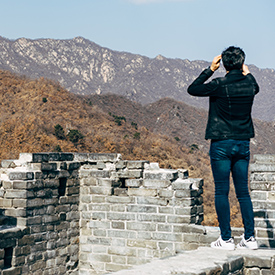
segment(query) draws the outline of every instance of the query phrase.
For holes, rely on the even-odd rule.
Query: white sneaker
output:
[[[221,235],[216,241],[211,243],[211,248],[219,249],[230,250],[234,250],[235,248],[235,246],[233,238],[230,238],[230,239],[226,241],[222,240]]]
[[[237,244],[237,249],[250,249],[254,250],[258,249],[258,247],[256,239],[255,239],[252,235],[249,239],[245,240],[244,235],[241,236],[242,238],[238,245]]]

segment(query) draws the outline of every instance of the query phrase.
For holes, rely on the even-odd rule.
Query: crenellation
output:
[[[27,274],[48,274],[103,274],[129,268],[134,265],[147,263],[156,258],[172,256],[183,250],[196,249],[200,246],[208,246],[210,242],[217,238],[217,233],[200,225],[203,219],[203,180],[189,177],[187,169],[161,169],[158,164],[143,160],[139,161],[122,160],[120,154],[70,153],[21,153],[18,160],[2,161],[0,191],[0,275],[12,273]],[[255,211],[255,221],[257,238],[262,246],[275,247],[274,231],[275,221],[275,179],[273,169],[275,157],[268,157],[266,164],[264,156],[255,156],[255,165],[251,165],[251,195]],[[230,262],[222,269],[236,272],[241,264],[239,260]],[[4,268],[5,250],[13,252],[13,259],[10,267]],[[267,271],[275,268],[257,262],[257,268],[263,273],[263,265]],[[241,229],[233,229],[239,235]]]

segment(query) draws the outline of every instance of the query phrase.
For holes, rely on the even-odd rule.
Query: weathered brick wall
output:
[[[121,160],[120,154],[88,154],[54,153],[28,154],[20,154],[19,160],[2,160],[0,188],[0,275],[15,274],[101,274],[131,267],[135,265],[146,263],[156,258],[174,255],[182,250],[195,249],[199,246],[206,246],[218,236],[218,230],[199,225],[203,218],[202,179],[193,179],[188,177],[188,171],[182,170],[159,169],[158,164],[145,161],[131,161]],[[256,236],[260,246],[274,247],[275,203],[275,156],[256,155],[251,166],[251,193],[256,219]],[[242,268],[243,274],[268,274],[274,271],[274,258],[267,266],[255,265],[251,266],[244,264]],[[244,229],[233,229],[235,236],[239,236]]]
[[[0,208],[2,211],[2,216],[13,218],[15,228],[10,228],[6,225],[1,226],[5,229],[0,231],[0,270],[0,274],[50,274],[67,274],[74,273],[78,267],[79,241],[79,183],[78,174],[79,162],[72,162],[74,154],[56,154],[45,153],[41,154],[20,154],[19,160],[7,161],[2,161],[1,176],[1,185]]]
[[[251,175],[250,185],[252,202],[253,204],[255,219],[255,228],[257,240],[261,247],[275,247],[275,238],[274,234],[275,222],[275,155],[255,155],[253,160],[255,161],[250,165]]]
[[[80,228],[80,274],[100,274],[121,269],[148,262],[154,258],[174,255],[178,251],[193,248],[204,242],[202,237],[204,232],[202,227],[187,227],[192,224],[200,224],[203,218],[202,193],[203,179],[189,179],[187,170],[173,170],[159,169],[158,164],[145,161],[124,161],[119,159],[119,155],[106,155],[84,154],[82,156],[78,155],[80,161],[87,164],[81,166],[80,173],[81,190],[80,195]]]

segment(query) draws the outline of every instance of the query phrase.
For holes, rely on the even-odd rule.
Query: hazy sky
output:
[[[234,45],[243,48],[247,55],[246,63],[255,65],[261,68],[275,68],[275,0],[0,0],[0,36],[12,39],[23,37],[34,39],[41,38],[68,39],[78,36],[82,36],[102,46],[113,50],[124,51],[147,56],[152,58],[160,54],[169,58],[212,61],[213,57],[221,53],[227,46]]]

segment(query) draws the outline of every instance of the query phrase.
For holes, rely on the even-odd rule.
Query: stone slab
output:
[[[162,259],[154,260],[152,262],[142,265],[136,266],[130,269],[124,270],[119,271],[111,274],[118,275],[157,275],[166,275],[179,274],[183,275],[192,274],[212,274],[211,272],[227,266],[229,262],[233,269],[233,262],[234,264],[234,269],[237,268],[236,264],[242,265],[243,261],[242,259],[246,257],[252,258],[254,257],[258,259],[261,258],[265,259],[275,257],[275,250],[269,250],[261,249],[253,251],[254,250],[238,250],[230,251],[213,249],[208,247],[201,247],[196,250],[184,251],[174,257],[170,257]]]

